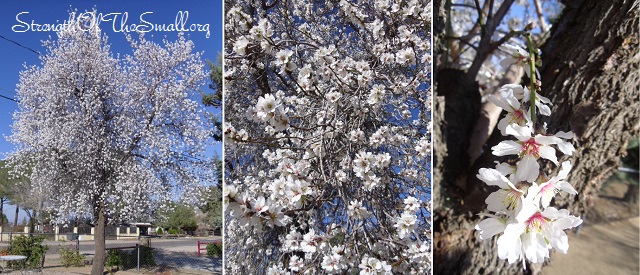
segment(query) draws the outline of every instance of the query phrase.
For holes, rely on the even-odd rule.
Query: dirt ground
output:
[[[579,230],[577,234],[573,231],[567,234],[569,239],[569,247],[568,254],[554,253],[550,264],[541,269],[543,275],[596,274],[614,275],[619,274],[640,274],[640,231],[639,204],[626,202],[622,200],[629,185],[615,181],[609,181],[604,184],[599,196],[594,202],[594,206],[585,220],[584,224]]]

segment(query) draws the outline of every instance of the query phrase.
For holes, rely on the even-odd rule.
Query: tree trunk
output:
[[[29,229],[30,235],[34,236],[33,235],[35,230],[36,219],[37,211],[34,209],[33,208],[30,218]]]
[[[549,133],[572,130],[576,136],[573,141],[576,150],[572,156],[565,156],[559,161],[570,160],[573,166],[568,180],[578,192],[577,196],[557,195],[553,201],[557,207],[566,208],[574,215],[584,216],[588,211],[602,183],[620,164],[620,157],[625,154],[627,142],[638,133],[640,101],[640,56],[638,52],[638,1],[624,0],[602,1],[564,1],[565,8],[560,18],[554,24],[546,44],[541,47],[543,65],[541,69],[542,93],[553,101],[551,118],[544,118],[548,125]],[[475,177],[480,167],[493,167],[495,158],[489,149],[502,139],[498,130],[494,132],[487,142],[484,152],[474,163],[470,163],[465,154],[470,132],[459,131],[473,125],[464,115],[447,112],[448,108],[459,109],[459,99],[448,99],[442,91],[464,91],[473,80],[451,81],[452,77],[443,74],[456,74],[455,70],[439,71],[435,68],[436,90],[439,96],[435,98],[434,123],[434,203],[434,274],[512,274],[535,273],[539,266],[528,265],[526,272],[521,264],[509,265],[506,260],[499,260],[497,253],[496,237],[482,242],[473,228],[482,218],[477,215],[486,208],[484,200],[491,191]],[[436,51],[443,52],[443,25],[445,12],[442,1],[434,1],[434,26]],[[555,165],[548,165],[547,172],[557,173]],[[460,158],[451,166],[452,153],[456,154],[453,159]],[[463,140],[457,145],[450,139]],[[474,97],[466,100],[478,100]]]
[[[12,231],[15,232],[15,228],[17,227],[18,223],[19,207],[16,203],[15,207],[16,206],[14,221],[14,227]]]
[[[4,215],[3,208],[5,201],[6,203],[6,198],[0,198],[0,227],[4,226]]]
[[[640,189],[638,184],[628,184],[628,189],[625,193],[624,198],[623,196],[623,201],[637,204],[638,202]],[[635,176],[637,182],[637,175],[636,177]]]
[[[93,261],[91,275],[99,275],[103,274],[105,264],[106,260],[105,245],[105,238],[106,218],[104,212],[104,206],[100,203],[97,210],[98,218],[97,222],[95,226],[95,251]]]

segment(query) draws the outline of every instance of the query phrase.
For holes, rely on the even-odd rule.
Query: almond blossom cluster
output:
[[[578,192],[566,181],[571,167],[570,161],[560,163],[556,157],[557,151],[570,156],[576,150],[570,142],[573,136],[571,132],[559,132],[553,135],[546,134],[546,126],[536,128],[536,114],[551,116],[550,101],[537,93],[539,82],[535,80],[536,75],[534,65],[537,55],[518,46],[507,45],[500,48],[510,55],[501,61],[502,66],[516,65],[525,67],[531,77],[532,86],[524,87],[519,84],[507,84],[500,88],[497,96],[490,95],[488,99],[508,112],[497,125],[503,136],[512,136],[516,140],[506,140],[491,148],[493,155],[499,156],[516,155],[519,159],[513,163],[497,163],[496,168],[481,168],[477,177],[488,185],[497,186],[498,190],[490,194],[485,201],[487,205],[487,210],[494,214],[486,214],[489,218],[482,220],[475,228],[480,231],[480,239],[488,239],[496,235],[501,234],[497,240],[499,257],[513,263],[521,261],[525,267],[525,259],[532,263],[542,263],[549,255],[550,248],[566,254],[569,246],[567,236],[563,231],[578,226],[583,222],[579,217],[573,216],[565,209],[560,209],[550,206],[552,198],[561,191],[575,196]],[[542,171],[539,162],[544,159],[562,167],[556,176],[548,175]]]
[[[431,53],[430,35],[431,5],[425,1],[397,1],[378,0],[359,3],[340,1],[276,1],[271,3],[227,1],[225,27],[225,123],[224,128],[226,169],[224,194],[225,210],[225,270],[232,274],[402,274],[407,273],[428,274],[430,270],[430,130],[429,119],[431,110],[429,88]]]

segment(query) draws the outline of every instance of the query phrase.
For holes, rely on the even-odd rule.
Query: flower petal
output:
[[[561,165],[562,168],[561,169],[556,177],[557,180],[563,180],[567,178],[570,171],[572,167],[570,161],[564,161]]]
[[[540,200],[540,204],[542,208],[544,208],[548,207],[555,194],[552,189],[547,191],[544,191],[539,194]]]
[[[552,235],[553,237],[549,238],[549,244],[558,251],[566,255],[569,247],[567,235],[562,230],[558,229],[557,228]]]
[[[507,225],[502,236],[497,240],[498,248],[498,254],[499,258],[504,259],[508,259],[509,263],[514,263],[522,257],[522,242],[520,237],[525,229],[525,225],[522,223],[512,223]]]
[[[570,194],[575,195],[577,194],[577,191],[573,188],[571,184],[565,181],[559,181],[555,184],[557,188],[566,192]]]
[[[512,124],[508,126],[507,125],[506,130],[507,134],[512,135],[521,141],[525,141],[530,139],[532,131],[530,127],[526,126],[521,126],[514,124]]]
[[[514,154],[519,154],[522,146],[514,141],[510,140],[506,140],[501,142],[495,146],[492,147],[492,151],[493,155],[500,156],[502,156]]]
[[[500,163],[496,161],[497,164],[495,168],[501,174],[505,176],[509,175],[515,172],[515,167],[510,165],[507,163]]]
[[[540,135],[536,135],[535,138],[536,143],[544,145],[556,144],[558,140],[555,136],[548,136]]]
[[[529,232],[531,233],[524,234],[522,238],[523,240],[523,245],[525,252],[526,257],[530,262],[535,263],[544,263],[545,257],[549,257],[549,251],[544,237],[536,232]]]
[[[546,207],[542,213],[543,216],[550,219],[557,219],[565,217],[565,215],[559,211],[554,207]]]
[[[502,189],[491,193],[485,200],[486,205],[487,203],[487,210],[497,213],[501,213],[502,212],[507,213],[508,209],[506,204],[507,202],[507,198],[510,192]]]
[[[530,100],[530,93],[527,87],[524,87],[523,91],[522,98],[524,101],[529,102]],[[528,69],[523,70],[527,73],[527,76],[530,76],[530,70]]]
[[[506,69],[507,68],[512,64],[514,64],[516,60],[513,58],[509,56],[501,60],[499,63],[501,66],[502,67]]]
[[[558,147],[559,150],[563,153],[568,155],[572,155],[572,154],[575,150],[574,146],[569,142],[559,139],[557,139],[556,143]]]
[[[501,135],[505,136],[509,135],[506,132],[506,127],[511,124],[510,123],[511,119],[509,118],[509,114],[508,114],[498,122],[497,126],[500,131],[501,131]]]
[[[482,221],[475,226],[475,229],[480,231],[480,239],[483,240],[488,239],[499,233],[503,232],[505,230],[506,226],[505,222],[499,219],[495,218],[489,218]]]
[[[517,164],[516,177],[517,181],[521,181],[534,182],[538,178],[540,166],[534,157],[529,155],[525,155]]]
[[[488,185],[493,186],[498,186],[502,189],[510,189],[509,185],[510,181],[502,174],[497,170],[496,169],[486,168],[482,168],[480,169],[479,170],[479,175],[478,173],[477,178],[483,181]]]
[[[547,104],[551,104],[551,101],[547,98],[539,94],[536,94],[537,97],[541,103]]]
[[[567,217],[559,219],[556,221],[556,225],[561,229],[563,230],[571,228],[573,228],[582,224],[583,220],[579,217],[574,216],[570,215],[567,215]]]
[[[558,165],[558,162],[556,156],[556,150],[549,146],[540,146],[538,149],[538,150],[540,157],[547,159],[551,161],[555,164]]]
[[[504,90],[508,90],[512,92],[513,96],[517,99],[522,99],[523,97],[524,89],[526,89],[526,87],[524,87],[519,84],[505,84],[507,85],[503,85],[500,89],[500,91]]]
[[[489,95],[487,99],[499,107],[511,113],[514,109],[518,109],[520,105],[516,98],[514,97],[512,92],[510,91],[505,91],[503,94],[502,89],[500,95],[501,96]]]
[[[536,107],[537,106],[539,110],[541,115],[549,116],[551,115],[551,111],[549,107],[549,106],[540,103],[536,103]]]
[[[521,208],[519,212],[517,213],[515,218],[517,222],[522,223],[526,221],[533,215],[540,210],[539,209],[530,199],[529,200],[530,196],[527,196],[527,199],[524,200]]]
[[[555,136],[560,138],[567,139],[571,139],[573,138],[573,134],[572,131],[566,132],[561,131],[557,133],[556,132]]]

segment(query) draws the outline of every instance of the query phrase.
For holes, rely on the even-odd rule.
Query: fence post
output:
[[[198,257],[202,256],[201,255],[200,248],[200,242],[198,239],[197,247],[198,253]]]
[[[138,236],[137,251],[137,268],[139,274],[140,272],[140,236]]]

